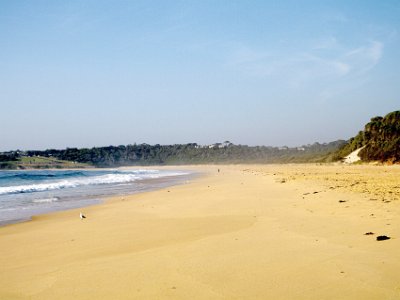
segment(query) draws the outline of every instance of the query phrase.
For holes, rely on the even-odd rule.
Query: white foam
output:
[[[26,185],[21,185],[5,187],[0,187],[0,195],[5,194],[25,193],[55,190],[67,188],[72,188],[82,186],[94,185],[126,183],[133,182],[142,179],[151,179],[172,176],[186,175],[186,172],[168,172],[160,173],[156,170],[138,170],[136,171],[115,173],[90,177],[84,177],[74,178],[57,181],[43,183]]]
[[[36,199],[32,201],[35,203],[50,203],[55,202],[59,200],[59,198],[55,197],[51,197],[53,198]]]

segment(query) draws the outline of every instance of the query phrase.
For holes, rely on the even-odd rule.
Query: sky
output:
[[[140,143],[157,144],[191,143],[209,144],[228,140],[236,144],[279,146],[298,146],[316,142],[327,142],[354,137],[372,117],[400,109],[400,1],[347,1],[244,1],[173,1],[165,0],[155,1],[51,0],[19,1],[0,0],[0,151],[76,147],[89,147]]]

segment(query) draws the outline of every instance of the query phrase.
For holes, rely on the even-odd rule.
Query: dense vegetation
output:
[[[36,151],[14,152],[20,156],[19,160],[34,157],[49,158],[64,161],[68,161],[76,163],[83,163],[98,167],[107,167],[137,165],[190,164],[213,163],[281,163],[320,162],[324,161],[328,155],[334,152],[346,142],[343,141],[338,141],[326,144],[321,144],[317,143],[297,148],[235,145],[228,142],[205,146],[200,146],[194,143],[187,144],[165,145],[151,145],[145,144],[121,146],[98,147],[92,148],[69,148],[62,150],[51,149],[43,151]]]
[[[361,131],[345,145],[335,154],[335,157],[339,159],[349,154],[353,151],[361,147],[365,147],[360,151],[359,155],[363,161],[376,161],[398,163],[400,162],[400,111],[395,111],[388,114],[384,117],[380,117],[380,116],[372,118],[370,122],[365,125],[364,131]]]
[[[0,153],[0,169],[37,169],[60,168],[84,168],[91,166],[87,164],[78,163],[70,161],[65,161],[57,159],[52,157],[32,156],[28,156],[24,153],[13,151],[14,155],[10,156],[10,152],[5,155]]]
[[[17,167],[16,162],[18,161],[19,157],[19,155],[15,152],[9,152],[5,153],[0,153],[0,169],[14,169]]]
[[[360,131],[355,137],[346,142],[341,140],[323,144],[316,143],[312,145],[292,148],[286,147],[275,147],[236,145],[227,142],[204,146],[200,146],[195,143],[168,145],[150,145],[146,144],[87,148],[69,148],[61,150],[52,149],[41,151],[12,151],[0,153],[0,169],[31,168],[65,168],[93,166],[98,167],[108,167],[142,165],[189,164],[228,163],[292,163],[315,162],[326,162],[339,160],[360,147],[364,147],[359,154],[363,161],[376,161],[400,163],[400,111],[395,111],[383,117],[374,117],[365,127],[364,131]]]

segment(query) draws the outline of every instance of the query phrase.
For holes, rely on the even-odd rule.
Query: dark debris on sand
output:
[[[377,236],[376,240],[379,241],[387,240],[391,238],[385,235],[380,235],[382,236]]]

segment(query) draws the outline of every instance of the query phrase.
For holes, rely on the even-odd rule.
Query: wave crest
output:
[[[158,171],[150,170],[143,171],[143,170],[129,172],[123,171],[119,173],[115,173],[115,172],[108,174],[96,176],[74,178],[35,184],[19,185],[4,187],[0,187],[0,195],[10,194],[27,193],[46,191],[77,187],[81,186],[98,185],[111,184],[128,183],[143,179],[149,179],[170,176],[177,176],[187,174],[183,172],[175,172],[159,173]]]

